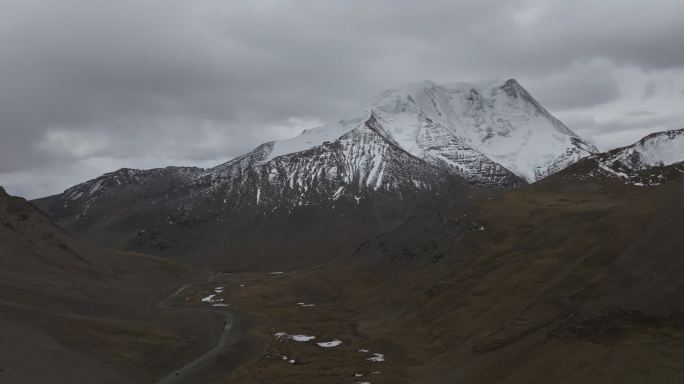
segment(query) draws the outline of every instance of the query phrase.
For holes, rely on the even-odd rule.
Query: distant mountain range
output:
[[[551,115],[516,81],[512,79],[502,83],[475,85],[464,83],[440,85],[427,81],[411,84],[385,91],[375,98],[367,110],[353,118],[342,120],[334,124],[308,130],[289,140],[268,142],[244,155],[211,169],[185,168],[170,168],[146,171],[123,169],[68,189],[63,195],[64,205],[89,206],[106,191],[146,184],[142,189],[153,193],[168,192],[182,185],[186,195],[194,201],[201,196],[220,195],[220,199],[233,208],[262,205],[268,208],[331,203],[341,198],[358,199],[376,191],[406,194],[418,189],[430,189],[444,182],[446,178],[458,176],[471,184],[483,186],[512,187],[538,180],[598,151]],[[161,187],[150,188],[161,180],[166,180]]]
[[[163,252],[191,229],[199,236],[206,236],[200,228],[211,224],[219,234],[226,222],[240,227],[239,215],[289,213],[304,207],[311,209],[335,209],[391,201],[384,209],[396,211],[416,200],[446,193],[467,195],[472,188],[514,188],[538,181],[584,159],[596,164],[595,169],[581,176],[602,175],[621,177],[634,183],[653,184],[658,180],[643,180],[643,170],[682,161],[683,130],[652,134],[634,145],[602,154],[549,113],[516,81],[511,79],[502,83],[478,85],[463,83],[440,85],[427,81],[406,85],[383,92],[373,100],[367,110],[354,117],[329,125],[309,130],[289,140],[267,142],[246,154],[213,168],[173,167],[148,170],[121,169],[67,189],[64,193],[34,201],[57,222],[76,233],[114,233],[116,238],[102,243],[137,250],[140,243],[153,244]]]

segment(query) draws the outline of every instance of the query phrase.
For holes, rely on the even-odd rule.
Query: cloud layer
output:
[[[0,183],[13,193],[30,197],[56,193],[73,184],[123,166],[213,165],[246,151],[264,141],[288,137],[323,122],[345,117],[382,89],[427,78],[439,82],[517,78],[546,107],[579,133],[605,149],[629,143],[651,131],[684,127],[684,51],[682,47],[684,5],[681,1],[581,0],[441,1],[373,0],[317,1],[121,0],[0,0],[0,171]]]

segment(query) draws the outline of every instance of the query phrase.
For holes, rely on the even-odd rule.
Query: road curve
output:
[[[212,360],[222,353],[229,339],[234,319],[234,317],[229,311],[213,308],[189,307],[179,307],[166,304],[172,299],[190,287],[197,285],[215,282],[217,276],[221,276],[224,274],[213,274],[205,281],[186,284],[177,289],[177,290],[156,304],[158,308],[166,309],[183,310],[206,311],[219,313],[224,316],[224,327],[222,333],[215,346],[205,352],[178,369],[172,372],[166,376],[155,382],[155,384],[172,384],[180,382],[188,377],[188,374]]]

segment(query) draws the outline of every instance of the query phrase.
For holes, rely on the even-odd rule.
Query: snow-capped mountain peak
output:
[[[637,185],[656,185],[667,180],[666,176],[657,172],[653,172],[654,168],[670,166],[676,164],[684,164],[684,129],[678,129],[649,134],[637,142],[628,146],[615,149],[606,153],[597,155],[596,159],[601,170],[605,174],[623,179],[629,183]]]
[[[469,183],[483,186],[512,187],[543,178],[596,151],[592,145],[585,142],[540,106],[517,81],[512,80],[480,84],[458,83],[442,85],[426,80],[387,90],[372,99],[367,108],[356,115],[321,127],[305,130],[298,136],[287,140],[266,142],[250,152],[210,169],[184,168],[115,172],[67,190],[56,208],[85,217],[95,201],[119,198],[118,190],[122,188],[153,199],[175,193],[181,215],[191,214],[201,207],[205,209],[241,210],[247,207],[270,209],[337,204],[343,201],[355,201],[382,193],[402,198],[437,189],[449,183],[463,184],[463,179]]]
[[[371,117],[376,120],[377,131],[384,139],[410,154],[465,178],[472,183],[483,185],[511,185],[521,181],[532,182],[551,174],[582,158],[597,152],[593,145],[583,140],[547,111],[513,78],[506,81],[472,84],[463,82],[441,85],[428,80],[407,84],[382,92],[372,100],[367,108],[356,116],[317,128],[307,130],[297,137],[273,143],[266,156],[261,156],[261,162],[270,161],[280,156],[307,150],[327,142],[333,142],[352,130],[361,128]]]
[[[612,154],[607,161],[615,165],[619,164],[623,167],[625,167],[635,170],[640,170],[660,166],[666,166],[684,161],[684,129],[678,129],[653,133],[646,136],[634,144],[611,152]]]
[[[443,85],[424,81],[385,91],[372,100],[366,109],[351,117],[325,126],[307,130],[289,140],[266,142],[252,151],[213,168],[170,168],[146,170],[120,170],[70,188],[62,194],[47,198],[43,203],[50,215],[62,225],[73,229],[110,228],[120,243],[157,249],[176,246],[175,238],[179,231],[227,223],[237,217],[333,209],[341,212],[363,210],[376,206],[385,210],[431,200],[443,194],[470,194],[472,184],[483,186],[513,187],[545,177],[586,156],[595,150],[546,111],[514,79],[509,81],[475,85],[466,83]]]
[[[594,146],[584,141],[547,111],[513,78],[504,82],[480,84],[459,83],[440,85],[427,81],[409,84],[383,92],[373,102],[371,108],[378,116],[386,130],[401,147],[416,156],[431,159],[464,176],[472,175],[471,166],[479,167],[481,162],[493,162],[531,183],[597,151]],[[489,184],[485,177],[482,183]]]

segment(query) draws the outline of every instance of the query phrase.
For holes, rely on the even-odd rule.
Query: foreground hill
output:
[[[203,275],[166,261],[144,255],[110,251],[83,244],[56,227],[41,211],[23,199],[9,196],[0,187],[0,340],[0,383],[116,383],[149,382],[175,368],[182,361],[206,348],[220,328],[219,320],[200,314],[188,314],[155,308],[155,304],[181,283]]]
[[[680,232],[684,225],[684,174],[673,174],[667,183],[648,187],[629,184],[610,175],[583,176],[585,168],[577,166],[523,189],[475,199],[473,205],[463,210],[457,198],[446,199],[438,209],[428,210],[362,245],[347,262],[274,276],[245,275],[237,283],[251,288],[228,290],[227,300],[265,314],[257,326],[264,338],[272,338],[266,356],[236,372],[235,382],[318,383],[359,380],[377,383],[617,383],[674,383],[684,381],[684,305],[680,299],[684,293],[684,246]],[[273,336],[277,332],[315,336],[314,342],[287,341]],[[319,348],[315,342],[338,339],[342,344],[332,349]],[[284,355],[297,363],[288,365],[279,358]],[[380,352],[382,360],[367,360]]]

